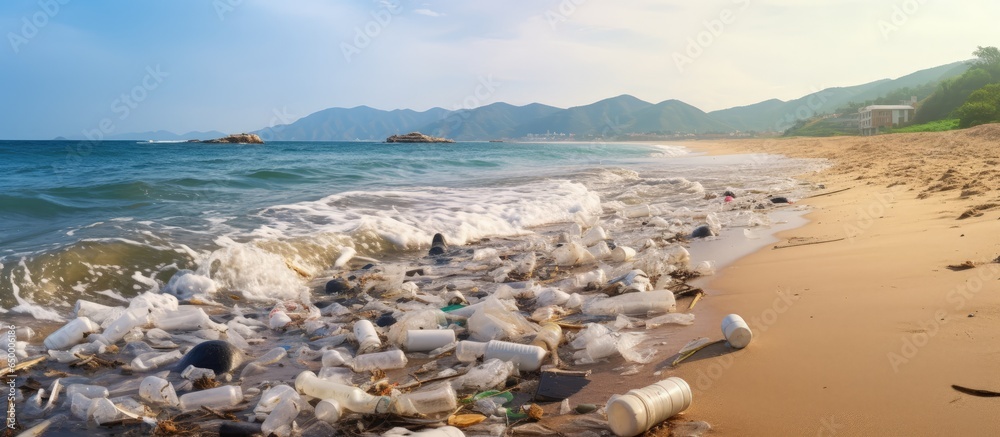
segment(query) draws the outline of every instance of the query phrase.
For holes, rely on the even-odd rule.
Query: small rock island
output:
[[[191,140],[188,142],[197,143],[208,143],[217,144],[221,143],[232,144],[264,144],[264,141],[256,134],[240,133],[242,134],[233,134],[222,138],[207,140]]]
[[[413,132],[403,135],[393,135],[387,138],[385,142],[388,143],[454,143],[454,141],[449,139],[429,136],[418,132]]]

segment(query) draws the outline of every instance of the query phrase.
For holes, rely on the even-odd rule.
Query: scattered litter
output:
[[[947,268],[953,271],[961,271],[976,268],[976,264],[972,261],[966,261],[962,263],[955,265],[948,265]]]

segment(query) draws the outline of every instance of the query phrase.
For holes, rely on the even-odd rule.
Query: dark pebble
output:
[[[597,406],[593,404],[579,404],[574,410],[579,414],[587,414],[593,412],[597,410]]]
[[[775,197],[770,199],[771,203],[776,204],[785,204],[790,203],[788,199],[785,197]]]
[[[329,281],[326,283],[325,290],[326,294],[338,294],[346,292],[351,290],[351,286],[347,281],[343,279],[338,278]]]
[[[368,270],[376,266],[370,262],[369,264],[367,264],[360,269],[364,270]]]
[[[193,347],[181,360],[174,368],[178,372],[182,371],[190,365],[200,368],[211,369],[218,375],[232,371],[243,362],[244,356],[242,352],[229,342],[220,340],[213,340],[203,342]]]
[[[235,422],[227,421],[222,423],[219,429],[219,437],[249,437],[261,434],[261,424],[245,422]]]
[[[724,197],[727,196],[734,198],[738,197],[736,195],[736,194],[731,191],[726,190],[723,194]]]
[[[425,275],[424,270],[423,268],[420,268],[411,270],[405,272],[405,276],[410,277],[417,275],[423,276]]]
[[[691,238],[704,238],[708,237],[715,236],[715,234],[708,225],[701,225],[694,229],[691,234]]]
[[[391,313],[385,313],[380,316],[376,319],[375,324],[380,327],[387,327],[395,324],[397,320],[393,317]]]

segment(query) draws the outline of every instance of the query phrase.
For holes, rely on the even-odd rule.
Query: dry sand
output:
[[[994,261],[1000,253],[1000,195],[1000,125],[989,125],[963,131],[856,138],[749,140],[690,144],[713,153],[761,152],[830,159],[835,165],[824,172],[803,177],[826,186],[824,192],[847,191],[801,201],[812,209],[809,225],[779,234],[783,245],[844,239],[840,241],[776,249],[768,248],[742,259],[718,274],[708,285],[708,296],[694,309],[699,321],[684,336],[721,338],[717,323],[726,313],[740,313],[754,330],[754,340],[746,350],[731,352],[723,345],[656,377],[644,372],[639,384],[675,374],[688,380],[696,393],[694,404],[684,415],[685,420],[705,420],[714,426],[713,435],[749,436],[1000,435],[1000,398],[978,398],[952,390],[952,384],[1000,392],[1000,265]],[[972,261],[976,267],[958,272],[947,267]]]

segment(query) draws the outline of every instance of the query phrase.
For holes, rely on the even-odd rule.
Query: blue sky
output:
[[[770,98],[793,99],[826,87],[854,85],[970,58],[977,45],[999,45],[994,19],[1000,15],[1000,1],[976,0],[949,3],[931,0],[793,0],[629,1],[593,0],[429,1],[354,1],[172,0],[148,1],[10,0],[0,3],[0,100],[0,139],[47,139],[103,129],[110,134],[164,129],[180,133],[196,130],[249,131],[296,119],[325,108],[367,105],[381,109],[479,106],[499,101],[520,104],[537,102],[568,108],[625,93],[653,102],[678,98],[707,111],[755,103]]]

